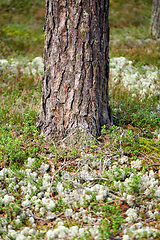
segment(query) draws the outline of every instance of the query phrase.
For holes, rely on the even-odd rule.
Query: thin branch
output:
[[[148,167],[156,166],[160,166],[160,164],[156,163],[154,164],[148,165]]]
[[[49,194],[50,193],[52,185],[53,185],[53,180],[54,180],[56,175],[63,169],[71,163],[75,161],[73,159],[72,161],[68,161],[68,162],[58,169],[58,171],[57,171],[52,175],[51,182],[49,190]],[[65,159],[64,164],[66,161]]]
[[[63,212],[61,213],[52,217],[48,218],[49,219],[40,218],[31,213],[27,213],[26,210],[29,206],[28,206],[24,208],[19,207],[15,202],[12,203],[15,205],[17,205],[15,206],[21,210],[21,211],[25,213],[26,216],[32,217],[37,220],[46,221],[46,222],[57,219],[57,218],[63,214],[65,213]]]

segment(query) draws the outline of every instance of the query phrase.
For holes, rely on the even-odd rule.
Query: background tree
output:
[[[152,15],[151,22],[150,31],[151,35],[157,39],[160,38],[160,0],[153,0],[152,11]]]
[[[101,127],[105,124],[111,124],[111,115],[109,105],[108,87],[109,69],[109,31],[108,22],[109,0],[46,0],[45,44],[44,51],[44,75],[42,83],[42,99],[41,104],[40,127],[41,131],[45,136],[49,136],[56,140],[65,138],[68,134],[78,142],[80,138],[89,136],[88,132],[95,136],[99,135]]]

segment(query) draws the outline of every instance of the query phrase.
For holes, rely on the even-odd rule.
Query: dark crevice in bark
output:
[[[45,102],[44,95],[42,95],[42,109],[44,113],[44,116],[46,116],[46,107]]]
[[[68,34],[69,36],[68,32],[67,23],[68,19],[67,18],[65,24],[66,26],[67,39],[67,43],[64,49],[64,52],[66,52],[68,47]]]
[[[78,15],[76,21],[75,29],[78,29],[79,27],[80,22],[83,11],[82,5],[82,1],[81,4],[78,6],[80,7],[77,12],[79,13],[77,14],[76,12],[76,15]]]
[[[51,49],[52,35],[52,31],[50,29],[50,36],[47,46],[47,48],[49,56],[50,58]]]
[[[50,78],[49,75],[48,73],[45,79],[46,83],[46,89],[48,92]]]
[[[75,95],[75,91],[74,93],[73,96],[71,103],[71,110],[73,109],[73,105],[75,98],[74,100]]]
[[[66,16],[67,14],[65,21],[65,24],[67,36],[67,43],[64,49],[64,52],[67,51],[68,45],[68,35],[69,37],[68,30],[68,14],[67,16],[69,10],[68,5],[66,0],[66,8],[67,9],[66,13],[67,11]]]
[[[83,61],[82,69],[84,69],[84,74],[85,72],[84,79],[86,78],[86,74],[85,61],[85,42],[83,42],[82,45],[82,63]]]
[[[51,1],[47,0],[46,3],[46,21],[47,19],[48,21],[47,16],[49,16],[49,2]]]
[[[109,65],[108,67],[109,63],[109,55],[108,54],[109,50],[109,46],[106,46],[105,51],[105,62],[106,60],[105,69],[105,73],[107,80],[109,77]]]
[[[65,70],[64,70],[61,75],[61,79],[59,83],[58,89],[58,93],[60,91],[63,80],[65,72]]]
[[[47,99],[49,99],[51,95],[51,89],[49,89],[49,91],[47,93],[45,100],[45,108],[46,106]]]
[[[109,39],[110,41],[109,36],[110,32],[110,28],[109,26],[106,30],[105,35],[108,31],[107,39],[108,45],[109,48]]]
[[[53,3],[51,1],[51,20],[53,25],[52,28],[54,31],[55,27],[55,22],[53,14]]]

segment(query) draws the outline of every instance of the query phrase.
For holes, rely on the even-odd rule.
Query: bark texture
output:
[[[153,0],[152,11],[152,15],[151,22],[150,31],[151,35],[157,39],[160,38],[160,0]]]
[[[40,126],[41,132],[48,136],[52,135],[53,139],[62,139],[75,130],[80,131],[83,129],[95,136],[99,135],[101,127],[105,124],[111,124],[111,115],[109,105],[108,89],[109,67],[109,33],[108,20],[109,0],[46,0],[46,12],[45,35],[44,60],[44,75],[42,83],[42,98],[41,105]]]

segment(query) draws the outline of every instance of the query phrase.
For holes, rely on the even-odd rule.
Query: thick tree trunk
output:
[[[42,96],[40,122],[40,127],[41,131],[46,136],[50,136],[56,140],[64,138],[72,132],[79,131],[79,134],[83,130],[95,136],[99,135],[101,127],[105,124],[111,124],[111,115],[109,105],[108,89],[109,67],[109,33],[108,20],[109,0],[46,0],[46,12],[45,35],[44,60],[44,75],[42,83]]]
[[[157,39],[160,38],[160,0],[153,0],[152,11],[152,15],[151,22],[150,31],[151,35]]]

